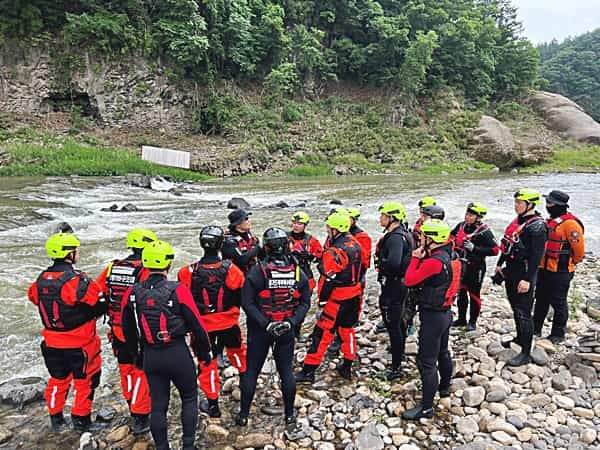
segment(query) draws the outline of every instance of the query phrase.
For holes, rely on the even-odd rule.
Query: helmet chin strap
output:
[[[530,202],[525,202],[527,203],[527,207],[525,211],[518,216],[522,217],[528,214],[529,212],[534,211],[535,211],[535,204]]]

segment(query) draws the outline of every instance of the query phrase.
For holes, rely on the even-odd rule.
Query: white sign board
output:
[[[142,160],[149,161],[161,165],[181,168],[190,169],[190,153],[188,152],[170,149],[148,146],[142,146]]]

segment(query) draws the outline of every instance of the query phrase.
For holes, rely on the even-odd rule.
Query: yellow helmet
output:
[[[423,197],[423,198],[419,200],[418,204],[419,208],[422,208],[428,206],[432,206],[436,205],[436,200],[432,197]]]
[[[174,258],[174,251],[171,245],[164,241],[157,240],[150,243],[142,250],[142,262],[144,267],[151,269],[166,269]]]
[[[292,218],[292,222],[295,222],[303,224],[308,225],[310,218],[308,214],[304,211],[297,211],[293,213]]]
[[[47,240],[45,246],[47,254],[51,259],[62,259],[66,257],[77,248],[80,247],[80,243],[77,237],[72,233],[57,233],[50,236]]]
[[[541,195],[538,191],[531,189],[525,188],[521,188],[514,194],[514,198],[518,200],[526,201],[526,202],[534,204],[536,206],[540,204],[541,200]]]
[[[390,201],[382,204],[378,209],[380,213],[394,218],[401,222],[406,222],[406,215],[404,206],[398,202]]]
[[[351,208],[346,208],[346,210],[349,216],[354,219],[357,220],[359,219],[361,215],[361,211],[359,208],[355,207],[349,207]]]
[[[437,219],[432,219],[424,222],[421,226],[421,232],[426,236],[432,239],[433,242],[438,243],[444,243],[448,241],[450,236],[451,230],[448,224],[441,220]]]
[[[333,229],[335,229],[342,233],[348,232],[351,225],[350,216],[343,214],[339,212],[334,212],[328,217],[326,221],[326,225]]]
[[[145,248],[148,244],[157,240],[157,236],[151,231],[147,229],[143,228],[134,228],[128,233],[126,241],[127,243],[127,248],[137,249],[141,249]]]
[[[482,218],[487,214],[487,208],[481,204],[479,203],[474,202],[470,202],[467,206],[467,212],[470,212]]]

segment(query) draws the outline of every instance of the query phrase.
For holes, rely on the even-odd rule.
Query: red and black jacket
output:
[[[262,250],[257,239],[251,232],[243,233],[239,233],[234,230],[229,230],[224,239],[222,250],[223,259],[229,259],[245,273],[258,263],[258,259],[262,256]]]
[[[101,291],[97,283],[89,278],[85,273],[74,269],[72,265],[63,261],[56,261],[53,265],[40,274],[37,279],[30,287],[28,291],[29,300],[36,305],[44,326],[42,333],[47,346],[57,348],[76,348],[88,344],[96,335],[96,318],[105,313],[103,309],[104,303],[99,302]]]
[[[310,306],[310,298],[311,292],[306,275],[294,264],[288,256],[269,258],[251,270],[247,275],[242,292],[242,306],[247,316],[248,326],[257,326],[264,329],[272,321],[288,320],[295,326],[301,324]]]
[[[422,259],[412,257],[405,276],[405,283],[407,287],[418,288],[419,306],[424,309],[436,311],[445,311],[450,309],[459,293],[462,267],[460,260],[452,258],[452,243],[433,249],[430,255]]]
[[[314,279],[314,274],[310,263],[320,260],[323,254],[323,248],[317,239],[308,233],[304,233],[296,234],[292,232],[289,234],[290,250],[292,255],[297,261],[301,268],[309,279],[310,280]]]
[[[455,251],[459,254],[460,257],[466,259],[469,265],[478,266],[485,266],[485,258],[489,256],[496,256],[499,252],[499,248],[492,231],[487,224],[478,221],[473,224],[468,224],[463,221],[456,225],[451,234],[453,237]],[[471,252],[466,251],[463,246],[466,241],[472,242],[475,246]]]
[[[342,233],[335,238],[329,241],[329,245],[325,251],[319,267],[321,273],[318,290],[319,298],[321,302],[329,300],[340,301],[354,298],[362,294],[361,280],[362,270],[362,266],[361,247],[357,240],[349,233]]]

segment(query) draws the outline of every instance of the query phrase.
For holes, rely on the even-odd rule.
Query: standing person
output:
[[[53,264],[41,273],[28,290],[29,300],[37,307],[43,324],[41,350],[44,361],[50,375],[45,392],[45,397],[53,431],[63,431],[67,425],[63,411],[72,381],[74,389],[74,400],[71,412],[72,425],[75,430],[81,432],[88,431],[92,425],[91,418],[92,403],[95,389],[99,386],[101,374],[101,346],[100,339],[96,332],[96,319],[106,312],[106,303],[99,300],[101,293],[100,287],[83,272],[74,269],[73,265],[80,261],[80,242],[73,233],[57,233],[48,238],[45,245],[47,255],[53,260]]]
[[[123,294],[137,282],[147,280],[150,271],[142,266],[142,251],[145,246],[158,239],[152,231],[142,228],[134,228],[128,234],[126,240],[127,249],[131,249],[132,253],[124,259],[114,261],[97,277],[97,282],[109,303],[108,313],[110,329],[108,337],[118,364],[123,395],[128,404],[133,421],[132,431],[134,435],[139,435],[150,431],[149,415],[151,410],[149,389],[146,377],[142,369],[135,366],[135,356],[130,352],[125,340],[122,327]]]
[[[453,322],[453,327],[466,326],[468,331],[475,331],[477,320],[480,314],[482,305],[481,294],[481,289],[486,270],[485,257],[498,255],[499,249],[493,233],[486,223],[481,222],[487,213],[487,208],[478,203],[472,202],[467,205],[463,222],[458,223],[451,233],[454,240],[455,249],[466,264],[458,300],[458,319]],[[467,324],[467,311],[470,301],[470,316]]]
[[[411,260],[405,276],[405,285],[411,288],[418,288],[418,302],[420,322],[418,345],[417,364],[421,377],[423,394],[421,404],[403,413],[403,418],[410,420],[433,417],[434,411],[433,402],[436,391],[439,391],[441,397],[448,396],[453,367],[452,360],[448,348],[449,332],[452,321],[451,308],[460,288],[461,262],[457,259],[452,259],[452,244],[450,240],[450,228],[444,221],[433,219],[422,223],[421,230],[423,237],[420,247],[413,251]]]
[[[199,313],[189,288],[180,283],[166,280],[174,257],[173,247],[164,241],[155,241],[146,246],[142,253],[142,265],[150,271],[150,275],[145,281],[137,283],[124,294],[125,299],[122,323],[126,342],[136,359],[139,368],[143,366],[149,384],[152,408],[151,413],[151,431],[157,450],[166,450],[170,448],[167,430],[167,412],[169,407],[171,382],[175,385],[181,398],[181,416],[183,431],[183,450],[193,450],[198,413],[196,369],[185,338],[188,332],[192,333],[192,343],[197,357],[205,366],[209,366],[211,362],[210,342]]]
[[[404,319],[404,311],[408,294],[408,290],[404,282],[404,278],[415,244],[413,236],[405,227],[406,216],[404,206],[397,202],[387,202],[379,207],[380,217],[380,224],[384,229],[385,234],[380,238],[376,246],[375,259],[375,266],[378,271],[378,280],[381,285],[379,304],[383,320],[389,334],[392,354],[392,366],[387,374],[387,378],[390,382],[402,376],[401,364],[404,359],[407,324]]]
[[[326,223],[330,246],[325,250],[320,266],[321,276],[318,289],[319,301],[324,307],[320,312],[311,337],[311,343],[304,361],[303,368],[296,376],[296,382],[313,382],[316,370],[322,361],[325,353],[332,341],[335,333],[339,333],[342,342],[341,349],[344,359],[337,369],[339,376],[351,380],[351,369],[356,353],[356,343],[354,327],[357,322],[360,308],[360,299],[362,291],[360,280],[361,264],[361,250],[360,245],[349,232],[350,226],[350,219],[346,214],[334,213],[327,218]]]
[[[568,318],[568,304],[567,299],[571,281],[574,275],[575,266],[583,260],[585,254],[584,227],[581,221],[568,211],[569,195],[561,191],[553,190],[546,197],[546,208],[550,217],[546,220],[549,232],[544,255],[540,264],[535,295],[534,324],[534,334],[541,336],[542,329],[550,304],[554,311],[551,333],[547,338],[554,344],[558,344],[564,340]]]
[[[311,263],[321,260],[323,252],[323,248],[317,239],[313,236],[305,231],[310,221],[309,215],[303,211],[295,211],[292,216],[292,229],[289,235],[289,242],[292,257],[296,259],[297,262],[307,277],[311,293],[317,285],[314,276]],[[296,330],[297,337],[299,342],[305,342],[307,338],[301,335],[302,322],[300,323]]]
[[[225,235],[222,251],[223,259],[229,259],[246,274],[252,267],[258,263],[258,259],[262,256],[262,251],[258,238],[252,234],[251,229],[252,224],[249,216],[253,213],[240,209],[236,209],[228,215],[229,224],[228,231]]]
[[[521,352],[507,363],[512,366],[519,366],[527,364],[531,361],[530,355],[534,330],[532,315],[533,300],[538,268],[544,254],[547,232],[547,225],[535,208],[541,202],[541,195],[535,190],[523,188],[514,194],[514,208],[517,216],[506,228],[501,244],[501,252],[495,271],[495,278],[503,277],[506,282],[506,291],[514,316],[517,336],[511,341],[505,341],[501,344],[508,349],[513,341],[521,347]]]
[[[239,324],[241,291],[245,277],[239,268],[229,260],[223,261],[219,254],[223,244],[224,236],[223,230],[217,226],[205,226],[199,234],[200,245],[204,250],[204,255],[200,260],[179,270],[178,275],[178,280],[190,289],[209,335],[211,347],[215,349],[217,339],[226,350],[230,361],[242,376],[246,369],[246,347],[243,342],[242,334]],[[199,361],[199,380],[200,386],[207,398],[208,404],[201,403],[200,408],[212,417],[221,417],[218,399],[220,388],[220,379],[216,359],[212,359],[210,367]]]
[[[436,201],[434,197],[427,196],[419,200],[418,204],[420,216],[419,217],[413,228],[413,232],[419,234],[421,225],[424,221],[430,219],[431,217],[425,214],[423,210],[425,207],[432,206],[436,206]]]
[[[248,348],[246,373],[240,382],[241,394],[240,411],[234,422],[239,426],[246,426],[252,401],[254,397],[258,377],[271,347],[277,370],[280,375],[284,406],[285,422],[288,427],[293,427],[297,423],[294,408],[296,385],[293,372],[293,364],[295,337],[294,329],[304,318],[310,306],[310,290],[306,276],[289,254],[288,234],[280,228],[270,228],[262,235],[267,258],[248,272],[242,291],[242,306],[247,317]]]

